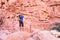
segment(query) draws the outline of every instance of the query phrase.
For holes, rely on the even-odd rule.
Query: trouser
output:
[[[19,25],[20,27],[24,27],[24,25],[23,20],[19,20]]]

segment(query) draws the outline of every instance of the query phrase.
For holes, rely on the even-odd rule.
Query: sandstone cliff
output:
[[[56,22],[60,22],[60,0],[0,0],[0,21],[2,19],[2,22],[0,22],[0,29],[2,31],[2,30],[8,30],[9,31],[9,34],[11,32],[11,33],[16,31],[19,31],[19,22],[18,22],[18,17],[17,16],[20,14],[18,12],[21,12],[24,15],[24,26],[25,26],[25,29],[26,31],[28,30],[29,31],[30,30],[30,26],[32,28],[33,31],[33,28],[37,28],[41,30],[50,30],[54,26],[54,23],[56,23]],[[26,30],[26,29],[28,29]]]

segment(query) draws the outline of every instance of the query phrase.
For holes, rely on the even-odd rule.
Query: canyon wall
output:
[[[20,32],[20,29],[19,29],[19,21],[18,21],[18,15],[22,13],[24,15],[24,20],[23,21],[24,21],[24,27],[25,29],[24,30],[28,31],[28,32],[30,32],[30,28],[32,30],[32,33],[33,31],[37,31],[38,30],[38,33],[36,35],[40,36],[38,38],[34,36],[34,38],[40,39],[41,38],[41,40],[48,40],[48,39],[52,40],[52,39],[55,40],[55,38],[54,37],[48,37],[48,39],[44,39],[44,38],[47,38],[48,35],[50,36],[51,33],[50,33],[47,35],[46,31],[45,31],[45,34],[44,31],[41,31],[41,30],[50,30],[50,29],[55,26],[55,23],[57,23],[60,22],[60,0],[0,0],[0,40],[5,40],[6,36],[7,36],[7,39],[6,40],[9,40],[9,38],[12,38],[10,40],[12,39],[12,40],[16,40],[14,38],[17,38],[18,40],[21,40],[19,39],[20,38],[20,33],[22,33],[22,36],[24,36],[24,38],[26,38],[25,36],[26,36],[26,34],[25,34],[26,32]],[[14,33],[10,36],[11,33]],[[41,35],[38,35],[38,33],[41,34]],[[15,34],[18,36],[16,37]],[[28,35],[27,36],[30,36],[30,34]],[[41,32],[39,32],[40,30]],[[23,37],[22,37],[23,40]],[[29,39],[26,39],[29,40]],[[21,12],[19,13],[19,12]],[[17,32],[15,33],[15,32]],[[42,36],[42,35],[44,35]],[[12,37],[12,36],[14,36]],[[50,31],[49,31],[50,32]],[[28,34],[28,33],[27,33]],[[24,34],[24,35],[23,35]],[[7,35],[8,35],[8,36]],[[46,35],[47,35],[47,36]],[[27,37],[28,38],[28,37]],[[31,40],[31,39],[30,39]],[[60,39],[59,40],[60,40]]]
[[[58,0],[0,0],[0,20],[1,18],[3,22],[2,23],[0,22],[1,23],[0,27],[1,25],[0,30],[4,29],[5,31],[6,29],[10,31],[15,31],[13,30],[18,31],[19,29],[19,25],[18,16],[21,12],[24,16],[24,24],[25,28],[30,28],[30,27],[34,28],[38,28],[42,30],[49,30],[53,27],[51,26],[54,26],[54,23],[59,22],[60,22],[59,19],[60,21],[60,1]],[[20,13],[19,14],[19,12],[20,12]]]

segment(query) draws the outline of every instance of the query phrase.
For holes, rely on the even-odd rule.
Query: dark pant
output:
[[[24,27],[24,25],[23,20],[19,20],[19,25],[20,27]]]

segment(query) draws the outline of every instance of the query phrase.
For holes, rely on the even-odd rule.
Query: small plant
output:
[[[54,24],[58,27],[53,27],[52,30],[56,30],[60,32],[60,23],[58,23]]]
[[[60,28],[58,27],[53,27],[52,30],[56,30],[60,32]]]

